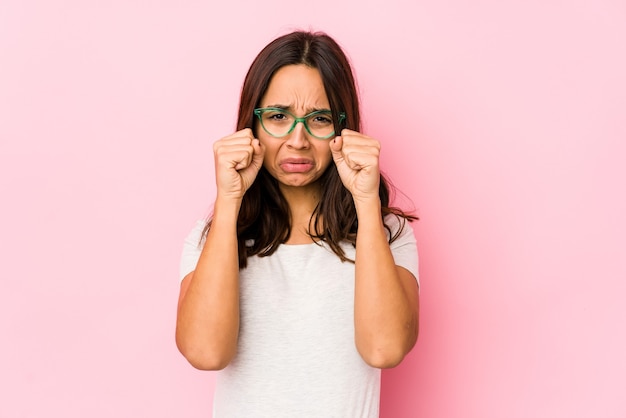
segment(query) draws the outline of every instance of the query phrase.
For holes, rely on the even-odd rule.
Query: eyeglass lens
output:
[[[260,119],[264,129],[271,135],[278,137],[287,135],[295,126],[299,120],[293,115],[288,112],[277,109],[263,109],[260,115]],[[306,116],[303,121],[308,132],[312,135],[319,138],[325,138],[331,136],[334,130],[334,124],[330,112],[321,111],[319,112],[314,112]]]

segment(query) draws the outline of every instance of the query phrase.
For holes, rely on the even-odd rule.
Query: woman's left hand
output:
[[[362,201],[368,201],[374,199],[379,199],[379,192],[380,174],[379,165],[380,143],[374,139],[353,130],[343,129],[340,136],[335,137],[329,144],[339,175],[344,185],[351,193],[356,203]]]

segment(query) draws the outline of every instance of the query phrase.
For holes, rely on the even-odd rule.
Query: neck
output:
[[[302,243],[304,240],[310,242],[310,238],[308,235],[310,228],[311,217],[315,208],[319,201],[320,196],[318,184],[308,186],[292,187],[281,187],[281,191],[289,206],[291,217],[292,232],[289,243]]]
[[[309,219],[320,198],[319,187],[316,183],[311,185],[295,187],[283,186],[280,187],[281,191],[289,206],[293,218],[297,218],[300,216],[305,216]]]

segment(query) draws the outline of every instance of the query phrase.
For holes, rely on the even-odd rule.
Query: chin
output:
[[[316,183],[318,179],[316,178],[302,178],[296,179],[290,178],[279,178],[278,180],[281,185],[288,187],[303,187],[310,186]]]

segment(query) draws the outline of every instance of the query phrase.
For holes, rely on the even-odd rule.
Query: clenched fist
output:
[[[361,201],[365,201],[379,198],[379,192],[380,174],[379,165],[380,145],[378,141],[355,131],[344,129],[339,136],[329,143],[330,149],[340,177],[344,185],[351,193],[355,202]]]
[[[225,198],[242,199],[245,193],[253,183],[263,163],[265,149],[263,145],[254,137],[251,129],[245,128],[219,140],[213,146],[215,162],[217,193],[219,197]]]

